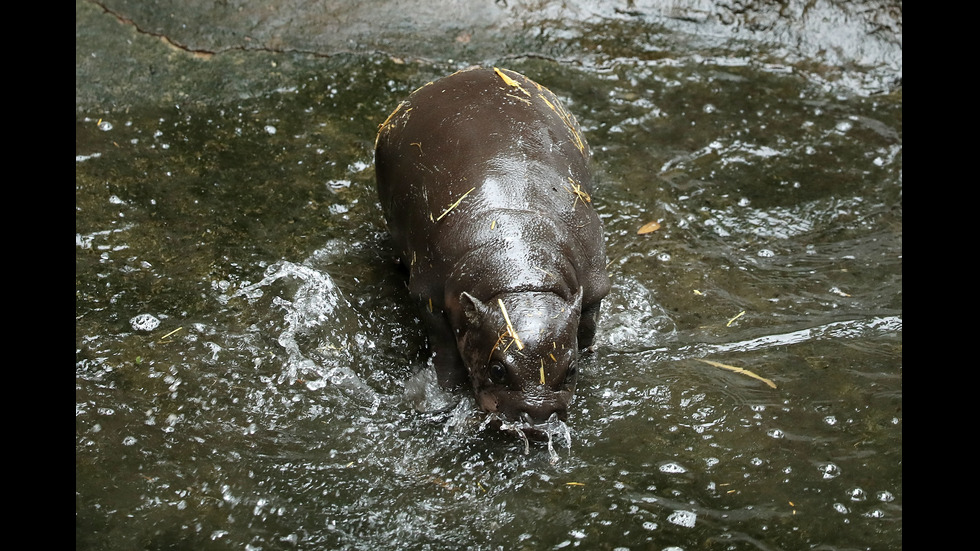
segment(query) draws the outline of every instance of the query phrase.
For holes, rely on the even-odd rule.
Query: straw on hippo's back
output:
[[[591,153],[576,121],[550,91],[517,73],[499,69],[469,68],[419,88],[392,113],[380,128],[375,152],[379,197],[396,252],[409,272],[409,290],[420,301],[440,382],[449,387],[471,380],[479,406],[515,422],[524,422],[526,432],[553,415],[563,420],[573,394],[578,350],[592,345],[600,302],[609,290],[601,222],[592,205]]]

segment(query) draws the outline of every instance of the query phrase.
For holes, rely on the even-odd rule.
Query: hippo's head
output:
[[[536,439],[542,436],[540,426],[550,420],[565,420],[574,391],[577,375],[578,345],[577,336],[584,292],[580,289],[569,300],[549,292],[526,292],[504,293],[491,298],[485,303],[467,293],[461,295],[460,304],[463,315],[457,325],[457,344],[475,390],[476,401],[481,409],[494,413]]]

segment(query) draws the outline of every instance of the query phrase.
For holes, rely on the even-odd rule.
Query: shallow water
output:
[[[505,63],[552,89],[577,116],[595,153],[599,189],[594,199],[605,224],[613,291],[605,303],[595,354],[585,357],[568,427],[570,444],[556,437],[552,448],[487,428],[466,392],[442,395],[427,378],[424,337],[388,248],[373,185],[372,151],[375,129],[397,102],[418,85],[468,63],[447,60],[406,62],[375,53],[324,58],[289,53],[276,57],[286,85],[211,99],[116,106],[76,102],[76,549],[141,549],[898,549],[902,542],[902,87],[882,87],[880,77],[859,67],[830,79],[817,63],[724,41],[709,48],[659,27],[610,26],[593,28],[578,64],[521,56]],[[766,382],[701,360],[739,367],[771,381]],[[203,60],[187,78],[212,79]],[[640,226],[655,219],[661,229],[637,236]],[[167,49],[140,36],[133,47]]]

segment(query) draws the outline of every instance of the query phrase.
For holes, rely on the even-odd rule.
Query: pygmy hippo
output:
[[[601,222],[592,204],[591,152],[577,122],[551,91],[516,72],[496,68],[469,68],[418,88],[390,114],[377,135],[375,158],[379,198],[395,250],[409,273],[409,291],[419,300],[440,385],[449,388],[471,381],[478,406],[530,434],[547,421],[564,420],[575,388],[579,350],[592,347],[601,301],[610,289]]]

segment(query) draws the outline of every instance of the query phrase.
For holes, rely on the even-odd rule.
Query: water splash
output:
[[[404,384],[403,400],[411,405],[417,412],[429,414],[448,412],[460,402],[459,397],[441,387],[431,358],[430,357],[428,365],[417,372]]]
[[[276,339],[287,355],[287,360],[278,378],[278,383],[293,382],[302,379],[310,390],[316,390],[329,384],[372,403],[375,411],[381,399],[349,366],[354,365],[351,349],[346,345],[350,324],[356,322],[349,314],[352,309],[329,274],[312,267],[287,261],[281,261],[269,266],[260,282],[242,287],[234,292],[230,297],[244,297],[252,302],[262,297],[268,287],[280,280],[294,284],[295,288],[290,297],[288,291],[271,299],[271,304],[284,312],[283,319],[285,326]],[[337,353],[333,359],[311,358],[309,347],[299,344],[311,336],[315,342],[327,341],[330,349]]]
[[[526,421],[514,422],[505,419],[496,413],[489,413],[481,425],[481,429],[495,422],[499,422],[500,430],[515,433],[523,442],[525,455],[530,455],[530,440],[527,432],[542,434],[546,437],[546,442],[550,464],[556,464],[561,458],[555,449],[554,441],[558,440],[566,449],[570,449],[572,440],[570,430],[567,424],[558,418],[556,414],[552,414],[546,422],[536,424],[532,424]]]
[[[571,435],[570,430],[566,423],[560,420],[553,414],[549,419],[544,430],[547,437],[547,445],[550,461],[553,464],[558,463],[559,457],[553,446],[553,437],[559,437],[565,448],[570,450],[571,446]]]

